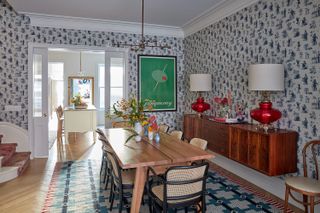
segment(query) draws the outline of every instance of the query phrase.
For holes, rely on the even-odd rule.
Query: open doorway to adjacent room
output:
[[[32,109],[33,113],[31,118],[32,122],[32,139],[34,144],[34,148],[33,152],[35,157],[44,157],[48,155],[48,151],[57,140],[58,124],[58,118],[57,109],[60,105],[63,110],[73,106],[69,100],[76,94],[71,94],[70,78],[83,79],[89,78],[92,79],[92,91],[88,91],[89,96],[96,111],[96,126],[103,128],[110,125],[106,120],[105,114],[115,102],[127,96],[127,77],[126,60],[127,52],[116,50],[109,51],[102,49],[90,49],[74,47],[33,47],[33,58],[32,73],[33,77],[32,86]],[[65,143],[65,134],[62,137],[62,143]],[[49,143],[42,143],[47,140]],[[77,89],[73,88],[74,92]]]

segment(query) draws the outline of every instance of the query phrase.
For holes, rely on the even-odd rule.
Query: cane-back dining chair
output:
[[[166,133],[168,132],[169,128],[169,126],[165,124],[160,124],[159,127],[159,131]]]
[[[320,179],[319,175],[320,151],[320,140],[314,140],[306,143],[302,151],[303,157],[303,166],[304,176],[289,177],[285,181],[286,188],[285,197],[285,203],[284,212],[286,212],[288,207],[288,202],[290,196],[291,198],[299,203],[303,204],[305,208],[305,212],[308,212],[308,206],[310,206],[310,212],[314,213],[314,206],[320,203]],[[302,194],[303,198],[303,201],[296,198],[292,193],[293,191]],[[313,170],[312,174],[308,174],[308,170]]]
[[[130,207],[129,201],[132,196],[132,191],[134,184],[135,174],[135,170],[133,169],[126,170],[122,170],[116,157],[114,153],[112,152],[107,152],[107,156],[111,164],[112,170],[112,181],[110,197],[111,198],[110,211],[112,211],[113,205],[115,198],[115,194],[117,194],[119,198],[119,212],[121,212],[124,207],[129,211]]]
[[[174,137],[180,140],[182,140],[183,132],[178,130],[174,130],[169,133],[169,134]]]
[[[192,138],[190,142],[190,144],[200,148],[203,150],[206,150],[207,146],[207,141],[203,139],[197,138]]]
[[[193,206],[198,206],[204,213],[206,210],[205,194],[206,190],[206,181],[208,172],[208,168],[209,164],[205,161],[204,163],[187,166],[176,166],[169,168],[166,172],[164,176],[157,176],[156,172],[150,167],[148,170],[148,175],[149,179],[148,185],[149,207],[150,212],[162,212],[166,213],[171,209],[177,210],[183,208],[187,211],[187,208]],[[198,208],[194,208],[196,212]]]

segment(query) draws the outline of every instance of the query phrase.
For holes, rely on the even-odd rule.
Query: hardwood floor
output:
[[[0,184],[0,213],[32,213],[41,212],[41,208],[42,208],[54,168],[56,162],[76,160],[94,159],[100,161],[101,159],[101,143],[98,139],[94,144],[92,133],[89,132],[85,134],[73,133],[69,135],[68,144],[62,144],[61,146],[55,143],[50,150],[48,159],[33,159],[25,172],[18,178],[8,182]],[[303,212],[303,211],[290,205],[294,212]],[[281,200],[270,194],[271,197],[273,197],[281,202]],[[261,189],[264,193],[268,194],[269,193]]]
[[[91,131],[85,134],[77,133],[70,133],[69,135],[68,144],[63,144],[59,145],[55,143],[50,150],[48,159],[33,159],[23,175],[11,181],[0,184],[0,213],[29,213],[40,212],[45,199],[45,198],[54,168],[56,162],[62,161],[92,159],[101,160],[101,144],[99,140],[96,140],[96,143],[93,143],[93,137]]]

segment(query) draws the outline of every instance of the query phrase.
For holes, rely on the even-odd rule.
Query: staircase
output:
[[[2,135],[0,135],[0,183],[13,179],[22,174],[29,164],[30,160],[30,152],[16,152],[17,143],[1,143]]]

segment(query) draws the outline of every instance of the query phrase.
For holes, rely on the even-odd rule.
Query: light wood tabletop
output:
[[[160,133],[160,140],[158,144],[154,141],[149,141],[145,136],[140,142],[136,142],[133,138],[126,143],[125,143],[127,139],[132,133],[127,130],[120,128],[114,128],[110,129],[105,129],[104,132],[106,137],[114,151],[123,169],[136,168],[136,172],[131,207],[131,213],[138,213],[140,208],[142,195],[143,197],[144,185],[146,180],[147,166],[168,165],[173,164],[213,158],[213,155],[199,148],[184,142],[164,133]]]

